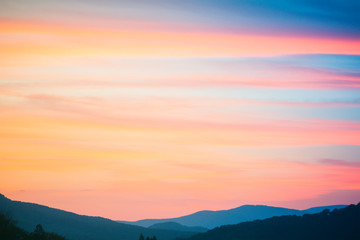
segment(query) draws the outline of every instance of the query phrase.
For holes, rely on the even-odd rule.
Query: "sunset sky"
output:
[[[81,214],[101,216],[117,220],[175,217],[206,209],[211,210],[229,209],[245,204],[262,204],[300,209],[323,205],[358,203],[360,197],[360,1],[352,0],[232,0],[102,0],[0,0],[0,193],[14,200],[33,202]]]

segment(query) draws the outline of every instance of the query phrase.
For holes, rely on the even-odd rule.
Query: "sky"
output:
[[[356,203],[360,201],[360,14],[360,2],[356,0],[233,0],[173,0],[103,0],[0,0],[0,192],[13,200],[33,202],[81,214],[107,217],[116,220],[131,220],[175,217],[201,210],[216,210],[233,208],[245,204],[260,204],[300,209],[324,205]]]

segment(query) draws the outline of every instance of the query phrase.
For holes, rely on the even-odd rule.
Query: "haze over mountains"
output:
[[[301,240],[305,239],[310,240],[356,240],[360,239],[360,203],[356,205],[350,205],[342,209],[324,210],[320,213],[312,214],[305,214],[302,216],[290,215],[270,218],[263,220],[258,220],[249,222],[245,222],[234,225],[228,225],[213,229],[205,233],[195,235],[187,240],[240,240]]]
[[[0,194],[0,212],[4,213],[17,222],[19,227],[29,232],[34,231],[36,224],[41,224],[46,231],[57,233],[65,237],[69,240],[113,240],[117,239],[126,240],[134,240],[138,239],[141,233],[145,236],[156,236],[158,240],[169,240],[178,237],[189,237],[195,233],[168,230],[150,229],[132,225],[119,223],[102,217],[94,217],[79,215],[73,213],[36,204],[16,201],[13,201]]]
[[[148,227],[155,224],[170,222],[174,222],[183,225],[193,227],[201,227],[209,229],[224,225],[235,224],[242,222],[255,220],[259,219],[263,219],[275,216],[290,215],[299,215],[315,213],[321,212],[325,209],[329,209],[342,208],[347,205],[338,205],[319,207],[310,208],[305,210],[300,210],[277,207],[266,206],[262,205],[244,205],[230,210],[210,211],[201,211],[188,215],[176,218],[162,219],[146,219],[133,222],[119,221],[119,222],[131,224],[144,227]]]
[[[37,224],[41,224],[46,231],[57,233],[65,237],[69,240],[111,240],[115,239],[130,240],[138,239],[141,233],[145,236],[156,236],[158,240],[169,240],[177,238],[186,239],[200,232],[207,232],[207,230],[221,225],[236,224],[257,219],[262,219],[275,216],[290,215],[301,215],[320,212],[326,209],[342,208],[346,205],[341,205],[311,208],[303,211],[292,209],[273,207],[258,205],[245,205],[234,209],[218,211],[202,211],[182,217],[169,219],[154,219],[142,220],[129,224],[121,223],[100,217],[94,217],[78,215],[73,213],[32,203],[13,201],[0,194],[0,212],[6,215],[17,222],[19,227],[29,232],[33,231]],[[140,224],[143,226],[134,226],[134,224]]]
[[[171,230],[189,232],[193,232],[197,233],[204,232],[208,231],[209,229],[203,227],[197,226],[192,226],[194,227],[187,226],[174,222],[164,222],[162,223],[157,223],[150,226],[147,228],[156,229],[160,229]]]

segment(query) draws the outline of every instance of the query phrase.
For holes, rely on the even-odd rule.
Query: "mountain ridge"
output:
[[[11,217],[11,219],[16,221],[18,226],[27,231],[31,232],[37,224],[41,224],[47,231],[59,234],[70,240],[113,240],[115,239],[130,240],[138,239],[141,233],[146,236],[156,236],[158,240],[170,240],[177,237],[189,237],[195,233],[169,230],[150,229],[123,223],[119,223],[115,221],[101,217],[95,217],[83,215],[79,215],[74,213],[61,210],[38,204],[18,201],[13,201],[0,194],[0,211]]]
[[[296,215],[300,216],[305,214],[322,212],[325,209],[344,208],[347,205],[336,205],[315,207],[303,210],[275,207],[263,205],[243,205],[232,209],[215,211],[207,210],[200,211],[177,218],[161,219],[151,219],[136,221],[144,225],[144,227],[132,223],[124,222],[120,223],[112,220],[97,216],[80,215],[70,212],[38,204],[18,201],[13,201],[0,194],[0,211],[5,212],[9,212],[12,218],[18,222],[19,226],[28,231],[33,230],[36,224],[41,224],[49,231],[60,234],[71,240],[96,240],[101,239],[108,240],[118,238],[125,240],[137,239],[141,233],[147,236],[152,236],[156,235],[159,240],[169,240],[175,238],[184,238],[189,237],[196,232],[205,232],[204,228],[210,229],[224,225],[237,224],[243,222],[263,219],[276,216],[291,215]],[[102,234],[106,234],[105,238]]]
[[[209,230],[209,229],[201,227],[195,227],[197,226],[191,227],[185,226],[175,222],[163,222],[165,223],[160,223],[154,224],[148,227],[148,228],[153,229],[175,230],[179,231],[190,232],[196,232],[194,233],[205,232]]]
[[[292,215],[301,215],[311,213],[315,213],[320,212],[325,209],[329,209],[342,208],[347,205],[337,205],[323,206],[315,207],[303,210],[292,209],[288,208],[276,207],[264,205],[253,205],[248,204],[226,210],[217,210],[219,211],[206,210],[198,211],[191,214],[173,218],[157,219],[145,219],[131,222],[123,221],[118,221],[120,222],[144,227],[148,227],[154,224],[169,222],[173,222],[178,223],[185,226],[192,227],[202,227],[210,229],[224,225],[235,224],[242,222],[255,220],[259,219],[259,220],[275,216]]]
[[[360,239],[360,202],[356,205],[352,204],[341,209],[335,209],[331,211],[326,209],[319,213],[311,214],[305,214],[301,216],[292,215],[280,216],[260,220],[250,221],[232,225],[227,225],[215,228],[204,233],[199,233],[186,240],[221,240],[225,239],[230,240],[265,240],[286,240],[290,239],[295,240],[300,240],[304,239],[313,240],[351,240]]]

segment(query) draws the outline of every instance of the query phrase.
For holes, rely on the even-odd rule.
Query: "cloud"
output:
[[[338,166],[355,167],[360,168],[360,162],[356,162],[343,160],[333,159],[320,159],[319,162],[320,163],[325,165]]]

